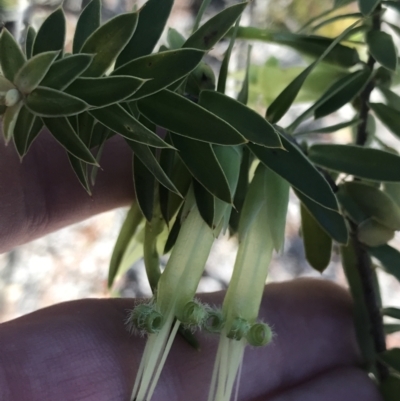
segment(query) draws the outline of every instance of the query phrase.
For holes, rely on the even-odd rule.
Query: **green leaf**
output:
[[[155,179],[153,175],[140,160],[134,153],[133,158],[133,171],[134,185],[136,197],[139,207],[142,213],[146,220],[150,222],[152,220],[153,214],[155,191]]]
[[[379,355],[379,359],[383,361],[386,365],[400,373],[400,348],[393,348],[391,349],[386,351],[380,354]]]
[[[345,220],[343,216],[339,213],[335,211],[330,210],[320,205],[298,191],[294,190],[295,193],[302,203],[302,207],[306,208],[313,217],[331,238],[341,244],[347,244],[348,240],[348,232]]]
[[[213,91],[202,91],[199,100],[199,105],[203,107],[219,117],[237,129],[244,138],[251,142],[270,148],[283,148],[279,135],[273,126],[257,113],[251,109],[245,106],[241,103],[221,93]]]
[[[397,205],[398,206],[400,207],[400,183],[391,183],[385,182],[383,186],[383,190]]]
[[[202,90],[215,90],[215,77],[214,73],[212,69],[208,64],[203,61],[201,61],[199,65],[190,73],[186,80],[186,84],[182,81],[179,83],[172,86],[171,89],[173,89],[176,85],[176,89],[178,89],[180,85],[184,85],[185,95],[196,99],[198,98]]]
[[[132,99],[137,99],[148,96],[165,88],[178,81],[190,73],[199,63],[204,55],[204,52],[196,49],[180,49],[178,50],[166,51],[161,53],[153,54],[136,59],[128,63],[113,71],[112,75],[128,75],[148,80],[132,97]]]
[[[32,26],[28,26],[26,33],[25,44],[25,54],[27,59],[29,59],[32,57],[33,45],[36,36],[36,32],[35,30]]]
[[[396,401],[398,400],[398,396],[400,393],[400,379],[398,376],[390,375],[390,376],[384,379],[380,384],[379,388],[384,401]]]
[[[215,229],[214,223],[215,213],[215,206],[214,197],[211,193],[207,191],[203,185],[199,183],[196,179],[193,179],[193,190],[197,206],[200,214],[203,219],[206,223],[211,229]]]
[[[376,8],[381,1],[382,0],[358,0],[358,2],[359,8],[362,14],[366,16],[370,15]]]
[[[205,50],[210,50],[219,40],[225,36],[229,29],[239,17],[247,6],[248,2],[241,2],[241,3],[228,7],[210,19],[192,34],[186,41],[183,46],[187,48],[195,48]]]
[[[103,108],[89,111],[89,113],[101,123],[112,131],[114,131],[126,138],[133,141],[159,148],[166,148],[171,147],[166,143],[153,132],[146,127],[126,111],[118,104],[114,104]]]
[[[397,53],[395,45],[391,36],[385,32],[377,30],[370,30],[366,35],[366,40],[370,54],[384,67],[392,71],[396,71],[397,65]]]
[[[75,97],[60,91],[53,89],[39,86],[25,98],[25,104],[30,111],[36,115],[43,117],[47,117],[68,116],[80,113],[86,110],[88,107],[87,103]]]
[[[201,21],[206,10],[209,6],[211,2],[211,0],[202,0],[193,25],[192,32],[194,32],[199,28],[200,24]]]
[[[250,149],[260,161],[285,179],[295,188],[302,193],[322,206],[337,211],[338,209],[336,198],[329,184],[313,165],[308,160],[297,146],[288,141],[285,137],[281,136],[282,143],[285,150],[275,149],[270,149],[252,144],[248,144]]]
[[[398,308],[391,307],[387,307],[387,308],[382,309],[382,314],[385,316],[392,317],[390,318],[400,319],[400,309]]]
[[[108,77],[92,78],[78,78],[70,85],[65,90],[65,92],[76,97],[81,99],[92,106],[98,107],[102,107],[123,101],[136,92],[142,86],[144,82],[142,79],[129,76],[106,76]]]
[[[388,245],[383,245],[376,247],[370,247],[369,250],[370,255],[378,259],[382,266],[385,271],[390,274],[394,276],[400,282],[400,252],[396,249]]]
[[[351,145],[317,144],[309,148],[308,155],[311,161],[318,165],[331,170],[350,174],[362,178],[375,181],[400,181],[400,157],[391,153],[381,150]]]
[[[138,13],[125,13],[117,16],[111,19],[101,26],[89,36],[83,45],[81,51],[83,53],[95,54],[93,61],[83,74],[83,76],[91,77],[95,77],[103,75],[113,63],[132,36],[136,27],[138,17]]]
[[[240,27],[237,34],[237,39],[256,40],[274,43],[281,45],[290,47],[295,50],[307,56],[318,58],[337,40],[335,39],[313,35],[306,35],[287,32],[276,32],[258,28],[250,27]],[[325,55],[324,62],[345,68],[349,68],[355,66],[360,61],[357,50],[340,44],[338,44]],[[340,36],[340,41],[344,39],[351,31],[356,24],[352,24],[350,28],[345,30]]]
[[[127,141],[129,145],[132,149],[134,153],[135,157],[139,158],[142,163],[157,180],[161,184],[167,189],[172,192],[182,197],[179,191],[167,175],[162,168],[151,150],[148,146],[135,142],[131,141]]]
[[[27,142],[29,134],[32,128],[35,117],[25,106],[22,106],[17,119],[14,131],[14,138],[13,136],[15,146],[20,157],[22,158],[26,153]]]
[[[315,119],[323,117],[332,113],[338,110],[343,106],[355,98],[363,89],[370,79],[372,75],[370,69],[363,69],[340,79],[331,86],[317,102],[314,113]]]
[[[81,50],[83,45],[89,36],[97,29],[98,29],[101,23],[101,0],[91,0],[82,11],[77,22],[73,42],[73,53],[79,53]]]
[[[371,217],[392,230],[396,230],[400,229],[400,209],[394,201],[386,194],[378,188],[367,184],[353,181],[354,182],[345,182],[343,185],[347,194],[350,196],[360,209],[366,216]]]
[[[4,77],[5,76],[0,75],[0,93],[3,92],[2,95],[3,96],[10,90],[15,88],[14,84]],[[2,101],[3,104],[1,105],[4,105],[4,98]]]
[[[25,56],[21,50],[20,47],[13,37],[7,29],[3,28],[0,37],[0,59],[1,69],[3,74],[5,78],[12,82],[13,82],[16,74],[19,70],[25,63]]]
[[[174,1],[175,0],[148,0],[139,11],[139,19],[137,24],[136,31],[119,56],[116,62],[116,68],[134,59],[151,53],[161,36],[171,11]]]
[[[304,245],[306,258],[309,264],[315,269],[321,273],[324,271],[329,264],[331,256],[332,244],[332,238],[323,230],[319,224],[309,212],[305,206],[301,204],[301,220],[302,234]]]
[[[173,28],[168,28],[167,36],[167,40],[169,48],[173,50],[181,48],[186,40],[184,36],[175,29]]]
[[[177,216],[168,236],[164,249],[164,254],[166,254],[170,252],[170,251],[173,247],[174,246],[181,228],[181,222],[182,212],[184,208],[184,205],[182,205],[177,215]]]
[[[383,86],[379,86],[377,89],[381,92],[384,97],[386,101],[388,106],[399,111],[400,111],[400,96],[398,95],[394,92],[387,88]]]
[[[386,335],[392,334],[400,331],[400,324],[393,324],[387,323],[389,324],[384,324],[384,331]]]
[[[179,150],[179,155],[184,163],[195,179],[211,193],[220,199],[228,203],[232,203],[232,194],[225,174],[210,144],[209,143],[201,142],[177,135],[172,136],[173,145]],[[207,168],[204,168],[204,162],[207,161]]]
[[[59,60],[52,64],[49,70],[44,78],[41,83],[41,86],[49,87],[54,89],[61,90],[65,89],[71,83],[88,68],[92,61],[94,56],[87,54],[76,54]]]
[[[136,201],[134,201],[127,215],[120,231],[114,247],[110,262],[108,276],[108,288],[112,287],[114,280],[117,274],[122,260],[125,252],[127,249],[131,239],[135,234],[139,225],[143,219],[142,213],[141,213]]]
[[[25,153],[28,151],[33,142],[37,137],[40,133],[43,127],[43,123],[40,117],[35,117],[30,131],[26,142],[26,148]]]
[[[400,114],[398,110],[394,108],[381,103],[370,103],[370,106],[373,111],[378,119],[395,135],[400,138]]]
[[[42,118],[43,122],[57,141],[70,153],[74,156],[83,161],[87,163],[97,165],[97,161],[83,142],[79,137],[66,117],[59,117],[57,118]]]
[[[237,99],[239,102],[246,105],[248,103],[249,89],[249,76],[250,66],[251,56],[252,46],[249,45],[248,48],[247,52],[246,71],[244,79],[242,83],[242,86],[239,92]]]
[[[68,153],[68,157],[70,164],[76,175],[80,183],[89,195],[91,195],[91,191],[88,179],[88,171],[86,163],[77,158],[70,153]]]
[[[298,131],[293,134],[295,137],[304,135],[315,134],[327,134],[336,132],[344,128],[350,127],[360,123],[361,121],[360,119],[356,118],[355,119],[341,123],[330,126],[314,129],[310,130]]]
[[[13,106],[7,108],[2,118],[3,127],[2,127],[6,145],[12,138],[14,133],[14,129],[17,121],[18,115],[22,106],[22,102],[19,102]]]
[[[53,51],[51,52],[46,52],[38,54],[29,59],[23,66],[16,75],[14,81],[20,92],[24,94],[28,94],[32,92],[38,86],[49,70],[52,64],[60,52],[56,51]]]
[[[224,145],[235,145],[247,142],[238,131],[230,125],[221,119],[195,103],[175,93],[168,90],[163,90],[153,95],[145,98],[138,101],[139,110],[150,120],[157,125],[177,134],[201,141],[209,142]]]
[[[50,14],[42,24],[39,29],[36,36],[34,41],[32,54],[33,56],[40,53],[51,51],[63,51],[64,47],[65,38],[66,32],[66,21],[64,13],[61,7],[58,7],[54,12]]]
[[[393,239],[395,234],[394,230],[389,228],[385,225],[381,224],[380,222],[373,218],[368,218],[362,222],[358,227],[357,232],[357,237],[360,242],[372,247],[376,246],[380,246],[385,244],[389,241]]]
[[[77,123],[77,129],[76,131],[81,140],[83,141],[88,148],[91,148],[92,136],[95,121],[94,117],[87,112],[84,112],[72,117],[76,119]]]

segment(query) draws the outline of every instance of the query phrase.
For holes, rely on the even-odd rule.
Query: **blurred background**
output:
[[[113,247],[127,210],[120,209],[96,216],[79,224],[74,225],[0,255],[0,323],[53,304],[78,298],[120,296],[125,297],[138,297],[151,295],[141,258],[125,268],[125,272],[119,276],[111,293],[107,288],[108,266]],[[306,66],[308,61],[288,48],[266,43],[253,43],[252,64],[250,71],[250,105],[263,114],[267,106],[287,84],[294,77]],[[338,254],[334,251],[334,256],[328,268],[321,274],[312,269],[305,259],[302,241],[299,231],[300,216],[297,198],[292,194],[289,206],[286,231],[286,241],[283,253],[275,255],[270,271],[268,281],[279,281],[308,276],[337,281],[341,285],[346,286]],[[250,4],[240,23],[270,29],[298,31],[311,18],[332,7],[333,0],[255,0]],[[23,32],[28,23],[37,29],[46,16],[61,5],[59,1],[35,0],[0,0],[0,23],[12,31],[16,37],[24,38]],[[232,271],[237,246],[236,239],[226,236],[216,240],[198,291],[214,291],[226,288]],[[341,73],[333,67],[326,66],[319,69],[313,80],[309,80],[298,98],[299,102],[295,105],[282,122],[283,126],[293,120],[307,105],[312,91],[326,88],[333,76]],[[169,25],[185,35],[189,34],[202,0],[176,0]],[[228,94],[235,95],[243,78],[246,60],[247,44],[237,41],[231,63],[231,77],[228,83]],[[382,290],[383,304],[400,308],[400,283],[377,267]],[[67,52],[71,47],[74,28],[81,8],[87,4],[87,0],[65,0],[63,4],[67,19]],[[140,7],[145,1],[125,0],[103,0],[103,19],[107,20],[115,15],[132,9],[135,5]],[[352,137],[351,127],[333,134],[308,136],[308,141],[331,141],[339,143],[348,143]],[[351,107],[345,107],[320,122],[319,126],[333,125],[338,121],[348,120],[355,114]],[[206,60],[216,73],[228,44],[223,42],[211,51]],[[323,28],[315,33],[334,37],[354,21],[350,19],[340,21]],[[385,140],[396,150],[400,151],[400,142],[378,124],[377,135]],[[231,0],[213,0],[204,17],[207,18],[235,1]],[[389,345],[400,345],[400,332],[388,337]],[[390,243],[400,249],[400,235]],[[395,24],[399,24],[399,14],[389,15]],[[356,12],[356,3],[348,5],[348,12]],[[311,128],[308,124],[304,129],[319,128],[314,124]],[[168,259],[163,256],[162,263]]]

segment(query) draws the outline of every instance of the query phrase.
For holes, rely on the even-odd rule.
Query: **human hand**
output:
[[[145,339],[129,335],[123,324],[128,309],[133,307],[133,301],[126,299],[89,299],[59,304],[0,325],[0,342],[2,349],[0,356],[0,400],[5,401],[125,401],[129,399]],[[356,343],[351,313],[351,302],[347,292],[331,283],[318,280],[302,279],[266,286],[260,317],[272,326],[276,335],[271,344],[266,347],[246,350],[240,382],[238,401],[355,401],[381,401],[377,388],[359,366],[360,360]],[[212,335],[200,334],[201,352],[196,351],[178,336],[169,356],[152,401],[206,400],[209,386],[218,338]],[[222,303],[223,293],[201,295],[203,301],[213,304]]]

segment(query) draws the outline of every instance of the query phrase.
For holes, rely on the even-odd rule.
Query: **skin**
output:
[[[6,401],[51,401],[61,399],[65,401],[127,401],[129,397],[144,345],[146,339],[128,334],[123,324],[127,309],[132,308],[134,301],[127,299],[90,299],[68,302],[52,306],[0,325],[0,399]],[[263,348],[248,348],[245,354],[238,401],[321,401],[346,400],[380,401],[381,397],[375,385],[361,369],[351,314],[351,300],[347,292],[334,284],[320,280],[302,279],[266,286],[259,317],[272,326],[276,334],[271,345]],[[92,199],[88,197],[71,172],[63,149],[45,132],[36,141],[21,165],[11,144],[7,148],[0,142],[0,243],[2,252],[65,226],[110,209],[128,204],[134,197],[130,170],[130,151],[119,138],[112,139],[105,149],[101,170]],[[212,335],[200,334],[201,352],[195,351],[178,336],[169,356],[153,400],[206,400],[218,338]],[[212,304],[220,304],[224,298],[222,292],[200,296],[205,301]]]

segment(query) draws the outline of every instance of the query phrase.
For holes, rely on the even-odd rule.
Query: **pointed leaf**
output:
[[[400,319],[400,309],[398,308],[391,307],[387,307],[387,308],[382,309],[382,315],[397,319]]]
[[[384,331],[386,335],[392,334],[400,331],[400,324],[395,324],[387,323],[389,324],[384,324]]]
[[[400,282],[400,252],[396,249],[388,245],[383,245],[376,247],[370,247],[369,252],[372,256],[379,260],[379,261],[386,272],[394,276]]]
[[[100,122],[109,129],[118,133],[127,139],[154,147],[163,148],[170,147],[165,142],[126,111],[118,104],[114,104],[97,110],[90,110],[89,113]]]
[[[15,89],[15,88],[14,84],[4,77],[5,76],[0,75],[0,92],[3,97],[9,90]],[[2,105],[4,105],[4,100],[2,100]],[[1,93],[2,92],[4,93]]]
[[[358,124],[362,121],[356,117],[355,119],[341,123],[330,126],[310,130],[298,131],[297,131],[293,134],[295,137],[303,135],[316,134],[327,134],[336,132],[344,128],[350,127],[354,125]]]
[[[14,143],[18,153],[21,158],[26,154],[27,142],[29,134],[32,128],[35,117],[25,106],[22,106],[17,119],[14,131]]]
[[[107,76],[109,77],[93,78],[77,78],[72,84],[68,86],[65,92],[76,97],[81,99],[92,106],[98,107],[102,107],[123,101],[135,93],[143,85],[144,81],[141,79],[128,76]]]
[[[155,192],[155,178],[146,167],[135,154],[133,157],[133,171],[134,185],[136,197],[139,207],[142,213],[147,221],[151,222],[153,216],[153,212]]]
[[[33,48],[33,44],[36,36],[36,32],[34,28],[32,26],[28,26],[26,34],[25,43],[25,54],[27,59],[30,59],[32,56]]]
[[[14,133],[14,129],[17,121],[18,115],[22,106],[22,102],[18,102],[18,103],[10,107],[7,107],[5,112],[2,118],[3,122],[3,133],[5,140],[6,144],[7,143],[12,139]]]
[[[194,140],[177,135],[171,135],[174,146],[178,149],[179,155],[184,163],[195,179],[205,187],[209,192],[225,202],[230,203],[232,202],[232,196],[226,176],[210,144]],[[204,168],[204,162],[207,161],[207,168]]]
[[[186,41],[183,46],[187,48],[195,48],[205,50],[210,50],[222,38],[223,38],[229,29],[239,17],[247,6],[248,2],[241,2],[241,3],[228,7],[210,19],[195,31]]]
[[[92,61],[94,56],[87,54],[76,54],[63,59],[59,60],[52,64],[48,72],[42,81],[41,86],[49,87],[55,89],[60,90],[64,89],[70,84],[88,68]]]
[[[19,71],[16,75],[14,81],[20,92],[24,94],[28,94],[34,90],[38,86],[49,70],[52,64],[60,52],[56,51],[53,51],[51,52],[46,52],[38,54],[29,59]]]
[[[204,186],[199,183],[196,179],[193,179],[192,185],[197,207],[201,216],[206,223],[211,229],[215,229],[214,225],[215,210],[215,206],[214,197],[211,193],[206,190]]]
[[[304,244],[306,259],[312,267],[321,273],[324,271],[329,264],[331,256],[332,244],[331,238],[321,227],[309,212],[304,205],[301,205],[301,209],[302,235]]]
[[[28,151],[33,142],[37,137],[40,133],[43,127],[43,123],[40,117],[35,117],[32,125],[31,129],[27,138],[26,145],[25,153]]]
[[[66,117],[60,117],[56,118],[42,118],[43,122],[57,141],[70,153],[77,158],[87,163],[96,165],[97,161],[73,129],[70,123]]]
[[[242,83],[242,86],[237,97],[237,100],[241,103],[245,105],[248,103],[249,87],[249,76],[250,66],[251,56],[252,46],[248,46],[247,56],[246,67],[246,71],[244,79]]]
[[[171,11],[174,1],[175,0],[148,0],[139,11],[139,18],[136,29],[134,34],[124,49],[119,56],[116,62],[116,68],[134,59],[151,53],[161,36]]]
[[[383,86],[379,86],[378,88],[379,90],[383,95],[386,101],[388,106],[399,111],[400,111],[400,96],[398,95],[394,92],[387,88]]]
[[[73,45],[73,53],[79,53],[83,45],[89,36],[100,26],[101,22],[101,0],[91,0],[82,11],[77,22],[74,36]]]
[[[91,146],[92,138],[92,134],[95,121],[94,117],[87,112],[84,112],[70,118],[75,118],[76,120],[77,129],[75,130],[80,138],[90,150]]]
[[[344,183],[343,185],[346,192],[353,200],[364,214],[369,217],[372,217],[379,222],[392,230],[396,230],[400,229],[400,209],[390,197],[378,188],[367,184],[353,181]]]
[[[65,38],[66,32],[66,21],[64,13],[61,7],[50,14],[42,24],[37,33],[33,46],[33,50],[32,54],[33,56],[40,53],[51,51],[63,51],[64,47]]]
[[[157,125],[177,134],[198,140],[224,145],[235,145],[247,142],[236,129],[218,117],[186,98],[168,90],[163,90],[153,95],[142,99],[138,101],[139,110],[150,120]]]
[[[135,142],[131,141],[127,141],[129,145],[132,149],[134,153],[135,157],[139,158],[143,164],[151,173],[157,180],[161,184],[167,189],[172,192],[173,192],[182,197],[182,196],[178,190],[163,170],[150,148],[148,146]]]
[[[297,196],[302,203],[302,207],[306,208],[313,217],[320,225],[323,230],[334,240],[341,244],[347,244],[348,240],[348,232],[347,227],[345,221],[343,217],[339,212],[333,211],[321,206],[320,205],[298,191],[294,190]]]
[[[351,145],[318,144],[309,148],[308,157],[316,164],[328,169],[335,171],[342,172],[370,180],[383,181],[400,181],[400,157],[394,154],[380,150]]]
[[[89,195],[91,195],[91,191],[88,179],[88,171],[86,163],[72,155],[71,153],[68,153],[68,158],[72,168],[74,171],[80,183]]]
[[[7,29],[3,28],[0,37],[0,59],[1,69],[3,74],[5,78],[12,82],[13,82],[16,74],[19,70],[25,63],[25,57],[17,42]]]
[[[25,104],[30,111],[36,115],[43,117],[70,116],[84,111],[89,107],[86,103],[80,99],[60,91],[53,89],[39,86],[25,98]]]
[[[330,186],[325,179],[303,154],[298,148],[285,138],[281,136],[282,143],[285,150],[274,149],[270,149],[252,144],[248,144],[250,149],[261,162],[288,181],[291,185],[302,193],[322,206],[337,211],[338,207],[336,199]]]
[[[182,47],[186,40],[184,36],[175,29],[173,28],[168,28],[167,37],[167,39],[168,45],[171,50],[179,49]]]
[[[400,206],[400,183],[395,183],[385,182],[383,186],[383,191],[396,203],[399,208]]]
[[[166,254],[170,252],[170,251],[173,247],[174,246],[181,228],[181,222],[182,212],[184,208],[184,205],[182,205],[178,213],[174,223],[170,232],[167,239],[164,249],[164,254]]]
[[[370,106],[376,116],[392,133],[398,137],[400,137],[400,114],[398,110],[394,108],[381,103],[370,103]]]
[[[237,129],[244,138],[251,142],[270,148],[282,148],[282,144],[279,135],[272,125],[256,112],[237,101],[221,93],[213,91],[202,91],[199,100],[199,105],[203,107],[219,117]]]
[[[125,13],[117,16],[111,19],[101,26],[89,36],[82,47],[81,52],[86,53],[95,54],[93,61],[86,71],[83,74],[83,76],[92,77],[102,76],[109,68],[133,35],[136,27],[138,17],[138,13]]]
[[[204,52],[196,49],[179,49],[145,56],[134,60],[113,71],[113,75],[128,75],[148,80],[132,97],[132,99],[137,99],[148,96],[165,88],[189,74],[199,63],[204,55]]]
[[[369,51],[374,58],[384,67],[392,71],[396,71],[397,65],[397,53],[395,45],[391,36],[385,32],[377,30],[372,30],[367,33],[366,37],[366,41],[368,46]]]

